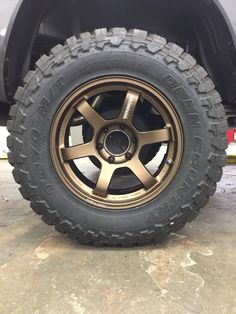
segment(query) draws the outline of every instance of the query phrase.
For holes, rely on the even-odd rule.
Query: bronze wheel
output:
[[[145,83],[128,77],[107,77],[90,82],[80,87],[71,93],[60,107],[56,115],[51,128],[50,146],[51,156],[55,170],[66,187],[79,198],[84,201],[105,209],[127,209],[144,204],[157,197],[173,180],[180,165],[183,151],[183,141],[182,128],[178,117],[170,102],[156,89]],[[71,145],[72,139],[72,130],[76,125],[77,120],[77,127],[88,123],[93,130],[90,142],[83,142],[76,145]],[[163,127],[156,125],[156,129],[151,129],[146,125],[146,131],[140,130],[136,124],[136,115],[138,111],[143,113],[146,109],[154,120],[157,115]],[[96,179],[89,179],[83,162],[79,162],[93,156],[101,166]],[[150,163],[146,165],[142,163],[140,158],[143,148],[159,144],[159,150]],[[109,97],[112,101],[115,93],[115,102],[106,104],[107,109],[101,115],[96,105],[96,99]],[[116,115],[108,119],[103,117],[111,108]],[[123,168],[128,169],[127,173],[118,171]],[[104,107],[101,101],[100,107]]]

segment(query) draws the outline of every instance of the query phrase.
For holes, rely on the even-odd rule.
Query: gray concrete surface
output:
[[[142,313],[223,313],[227,314],[236,313],[236,167],[226,167],[223,180],[219,185],[216,195],[193,223],[177,234],[172,234],[167,242],[160,246],[151,246],[143,248],[127,249],[98,249],[77,245],[66,237],[55,232],[52,227],[46,226],[31,210],[28,203],[22,199],[10,174],[11,170],[6,161],[0,161],[0,313],[33,313],[37,314],[46,313],[64,314],[69,313],[133,313],[137,314]]]

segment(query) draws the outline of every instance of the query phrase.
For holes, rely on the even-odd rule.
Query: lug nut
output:
[[[112,156],[111,155],[108,159],[108,162],[111,164],[115,162],[115,158]]]
[[[123,130],[125,129],[125,125],[121,124],[123,125],[120,125],[120,129]]]
[[[100,143],[97,145],[97,149],[99,149],[99,150],[103,149],[103,145],[104,144]]]
[[[133,144],[134,143],[138,142],[137,141],[137,140],[134,136],[132,139]]]
[[[105,132],[103,133],[108,133],[108,129],[106,128],[105,127],[103,131]]]
[[[130,153],[126,153],[125,157],[126,157],[127,160],[131,160],[132,159],[132,155]]]

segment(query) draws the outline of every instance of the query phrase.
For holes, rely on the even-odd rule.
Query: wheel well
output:
[[[8,97],[11,99],[17,87],[28,70],[33,68],[35,62],[43,53],[47,54],[52,47],[59,43],[63,43],[65,39],[73,35],[78,35],[82,32],[91,31],[97,28],[124,27],[128,29],[138,28],[166,37],[168,41],[177,43],[196,58],[198,62],[206,68],[221,94],[225,103],[231,103],[236,102],[236,53],[229,30],[223,17],[214,2],[198,0],[193,1],[185,0],[151,0],[147,1],[141,0],[121,0],[117,1],[109,0],[92,1],[84,0],[24,0],[16,19],[10,39],[6,55],[5,74],[5,83]]]

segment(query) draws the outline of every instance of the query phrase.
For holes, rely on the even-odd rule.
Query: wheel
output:
[[[64,46],[59,45],[52,49],[50,56],[44,56],[38,61],[34,72],[29,72],[24,81],[24,86],[18,89],[15,96],[16,104],[10,110],[11,119],[8,123],[8,128],[11,134],[8,140],[10,162],[14,167],[13,174],[23,196],[30,201],[35,212],[43,217],[44,222],[55,226],[58,231],[69,234],[73,238],[84,244],[119,246],[142,245],[162,239],[171,232],[177,231],[196,217],[201,207],[205,206],[210,196],[214,194],[217,182],[221,179],[227,143],[225,134],[227,125],[220,97],[204,69],[178,46],[156,35],[149,35],[144,31],[135,30],[127,32],[125,29],[115,28],[109,31],[105,29],[96,30],[94,34],[86,33],[77,38],[73,37],[67,40]]]

